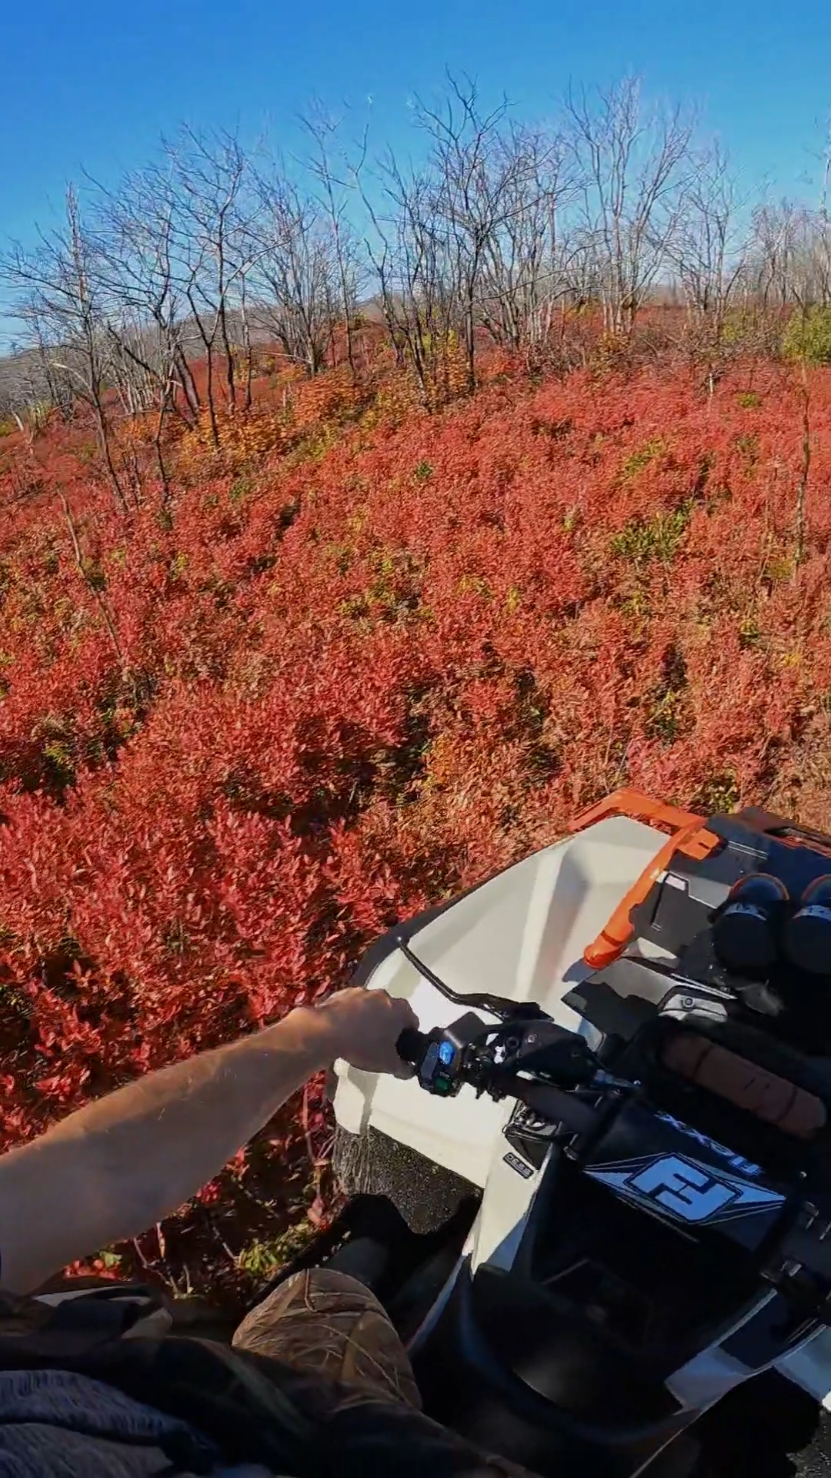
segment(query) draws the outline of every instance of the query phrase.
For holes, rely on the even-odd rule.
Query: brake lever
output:
[[[399,932],[394,937],[398,948],[407,960],[425,980],[454,1004],[485,1010],[499,1019],[514,1018],[537,1019],[545,1017],[541,1009],[535,1002],[518,1002],[485,992],[461,992],[453,990],[411,949],[404,934]]]

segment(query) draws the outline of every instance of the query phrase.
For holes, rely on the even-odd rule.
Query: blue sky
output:
[[[173,133],[178,123],[236,125],[251,140],[265,127],[290,149],[296,140],[296,115],[315,93],[334,111],[346,100],[359,118],[369,115],[377,143],[402,142],[408,127],[407,101],[415,90],[427,95],[440,85],[445,64],[477,78],[485,96],[507,92],[525,117],[549,117],[568,82],[608,82],[631,70],[641,73],[650,92],[700,102],[708,130],[719,134],[752,185],[767,176],[777,192],[809,193],[799,179],[817,168],[809,154],[820,146],[831,108],[831,15],[827,0],[732,0],[729,6],[645,0],[407,0],[326,0],[288,5],[275,0],[84,0],[41,0],[13,6],[5,13],[0,44],[0,236],[26,237],[82,166],[104,182],[148,157],[161,130]]]

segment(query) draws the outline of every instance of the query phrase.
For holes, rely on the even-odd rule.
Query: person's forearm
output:
[[[155,1072],[76,1112],[38,1140],[0,1159],[0,1249],[3,1287],[29,1292],[69,1262],[139,1233],[194,1195],[311,1075],[331,1061],[339,1049],[326,1013],[300,1008],[278,1024],[245,1039]]]

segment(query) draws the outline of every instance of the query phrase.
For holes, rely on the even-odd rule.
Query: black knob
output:
[[[786,886],[777,878],[764,873],[747,875],[734,885],[726,903],[713,924],[713,941],[716,955],[728,969],[751,976],[767,973],[776,962],[778,933],[781,913],[788,897]]]
[[[396,1042],[396,1049],[399,1055],[404,1061],[414,1065],[418,1063],[425,1049],[427,1042],[427,1036],[414,1028],[404,1028]]]
[[[785,934],[785,947],[790,960],[799,968],[816,975],[831,975],[831,875],[822,875],[807,887],[800,900],[799,907],[790,920]]]

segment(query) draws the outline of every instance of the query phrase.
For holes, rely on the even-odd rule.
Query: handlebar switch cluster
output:
[[[463,1073],[469,1056],[468,1049],[476,1039],[483,1036],[483,1024],[481,1018],[473,1013],[467,1013],[448,1027],[435,1029],[426,1035],[424,1048],[416,1065],[416,1072],[421,1087],[438,1096],[448,1097],[456,1095],[465,1079]]]

